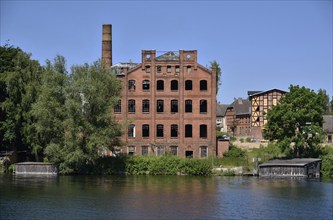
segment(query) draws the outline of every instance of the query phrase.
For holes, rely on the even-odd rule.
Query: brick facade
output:
[[[122,81],[123,87],[121,94],[121,104],[116,110],[114,114],[118,121],[125,124],[123,139],[125,146],[120,148],[123,153],[138,155],[160,155],[168,153],[177,155],[181,157],[188,157],[201,158],[210,155],[216,155],[216,131],[215,127],[216,117],[216,69],[210,70],[197,63],[197,50],[181,50],[178,52],[168,52],[156,57],[156,50],[142,50],[142,62],[129,70],[125,65],[117,76]]]

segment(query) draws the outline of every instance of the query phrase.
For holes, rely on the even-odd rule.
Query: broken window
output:
[[[178,152],[178,147],[176,146],[170,146],[170,155],[172,155],[177,156]]]
[[[193,151],[185,151],[185,157],[188,158],[193,158]]]
[[[128,146],[128,154],[129,156],[133,156],[135,153],[135,147],[133,146]]]
[[[192,80],[186,80],[185,83],[185,90],[192,90]]]
[[[141,155],[143,156],[147,156],[148,154],[148,150],[149,150],[148,146],[141,146]]]
[[[200,90],[202,91],[207,90],[207,80],[200,80]]]
[[[175,137],[174,138],[178,137],[178,125],[176,124],[172,124],[171,127],[171,132],[170,130],[171,136],[171,137]]]
[[[192,125],[190,124],[186,124],[185,127],[185,137],[192,137]]]
[[[134,124],[130,124],[129,126],[128,124],[128,138],[135,138],[135,125]]]
[[[118,100],[117,104],[114,106],[114,112],[117,113],[121,113],[121,100]]]
[[[164,132],[163,129],[164,131],[164,126],[161,124],[157,124],[156,129],[156,136],[159,137],[163,137],[164,136]]]
[[[129,91],[135,91],[136,87],[135,82],[135,80],[129,80],[128,83],[128,87]]]
[[[164,146],[157,146],[157,148],[156,155],[159,156],[163,156],[165,151]]]
[[[169,64],[167,67],[167,72],[170,73],[171,73],[171,66]]]
[[[149,91],[150,89],[150,81],[148,80],[143,80],[142,85],[142,90],[145,91]]]
[[[149,113],[150,100],[149,102],[149,100],[143,100],[142,103],[142,112],[145,113]]]
[[[192,100],[185,100],[185,112],[189,113],[192,112]]]
[[[135,113],[135,100],[128,100],[128,112],[131,113]]]
[[[149,124],[143,124],[142,127],[142,137],[149,137]]]
[[[200,138],[207,138],[207,125],[203,124],[201,125],[200,126]]]
[[[163,112],[164,112],[164,101],[162,100],[157,100],[157,104],[156,107],[157,107],[156,111],[160,113]]]
[[[160,73],[162,70],[162,68],[159,64],[157,67],[157,73]]]
[[[164,81],[162,80],[157,80],[157,90],[161,90],[160,91],[164,90]]]
[[[200,113],[207,113],[207,100],[200,100]]]
[[[172,80],[171,83],[171,90],[173,91],[177,91],[178,89],[178,80]]]
[[[177,113],[178,111],[178,100],[171,100],[171,112],[173,113]]]
[[[150,69],[151,69],[149,65],[148,65],[145,67],[146,73],[150,73]]]
[[[187,67],[187,71],[189,74],[192,70],[192,68],[189,64]]]
[[[176,65],[178,66],[175,66],[175,72],[178,73],[180,72],[180,66]]]
[[[206,158],[208,155],[208,147],[206,146],[201,146],[200,149],[200,154],[201,158]]]

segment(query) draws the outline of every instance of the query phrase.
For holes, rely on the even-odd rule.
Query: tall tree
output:
[[[315,157],[319,156],[320,152],[319,144],[321,141],[323,118],[322,116],[324,111],[322,103],[322,96],[314,91],[304,87],[290,85],[290,92],[284,95],[284,97],[280,100],[279,104],[273,107],[267,114],[268,123],[266,125],[264,133],[265,138],[272,140],[277,140],[277,143],[286,154],[291,157]]]
[[[321,104],[324,111],[324,114],[329,114],[329,107],[330,103],[329,99],[329,95],[327,94],[325,89],[319,89],[318,92],[318,96],[320,100],[320,104]]]
[[[0,115],[0,126],[1,140],[0,148],[8,150],[26,150],[30,147],[26,137],[29,136],[30,126],[33,119],[30,113],[31,107],[36,100],[40,84],[40,76],[42,72],[42,69],[37,60],[31,60],[31,55],[24,52],[20,49],[8,45],[0,46],[0,75],[1,99],[0,107],[1,111]]]
[[[56,144],[63,145],[64,129],[63,122],[65,119],[65,113],[64,106],[66,97],[65,96],[65,90],[67,78],[66,63],[65,58],[58,55],[53,62],[47,60],[41,80],[41,88],[36,102],[32,105],[31,114],[35,121],[32,123],[28,138],[32,151],[36,157],[37,161],[42,159],[38,156],[43,155],[45,147],[51,144]]]
[[[214,60],[210,62],[211,66],[211,68],[215,67],[216,69],[216,93],[218,93],[219,87],[221,84],[221,68],[219,64],[216,60]]]
[[[46,148],[46,154],[51,161],[59,164],[61,173],[85,173],[87,166],[93,165],[98,157],[97,152],[99,148],[111,149],[113,145],[117,144],[118,139],[120,135],[120,126],[114,120],[112,114],[114,105],[117,102],[121,84],[111,72],[103,68],[100,61],[91,65],[85,64],[81,66],[73,66],[66,90],[66,99],[65,104],[66,118],[64,121],[64,145],[53,143]]]

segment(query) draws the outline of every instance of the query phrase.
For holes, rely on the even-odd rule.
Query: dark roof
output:
[[[323,115],[323,121],[324,119],[323,128],[324,132],[333,133],[333,115]]]
[[[320,161],[321,161],[321,159],[315,158],[294,158],[296,159],[282,160],[272,160],[267,162],[260,165],[259,165],[260,167],[271,166],[304,166],[309,163]]]
[[[216,109],[216,116],[221,117],[225,116],[225,115],[227,108],[229,105],[221,104],[217,104]]]
[[[124,75],[123,68],[128,68],[129,70],[134,68],[138,66],[139,64],[140,63],[126,62],[121,62],[117,63],[115,65],[111,66],[111,68],[114,72],[115,74],[119,76],[120,75]]]
[[[165,53],[164,54],[159,56],[154,59],[157,61],[179,61],[179,55],[174,52],[170,51]]]
[[[228,108],[234,108],[235,114],[238,115],[251,114],[251,101],[247,99],[245,99],[237,98],[231,105],[230,104]]]
[[[248,96],[252,96],[254,94],[261,93],[263,91],[248,91]]]
[[[251,97],[259,95],[270,92],[275,90],[280,92],[282,93],[286,93],[288,92],[278,89],[274,89],[276,88],[264,91],[248,91],[248,95],[251,99]]]

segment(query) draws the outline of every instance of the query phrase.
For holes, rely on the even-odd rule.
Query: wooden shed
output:
[[[260,165],[259,166],[259,176],[264,177],[301,177],[318,178],[320,177],[321,163],[321,159],[315,158],[296,158],[298,159],[280,160],[272,160],[267,162]]]

